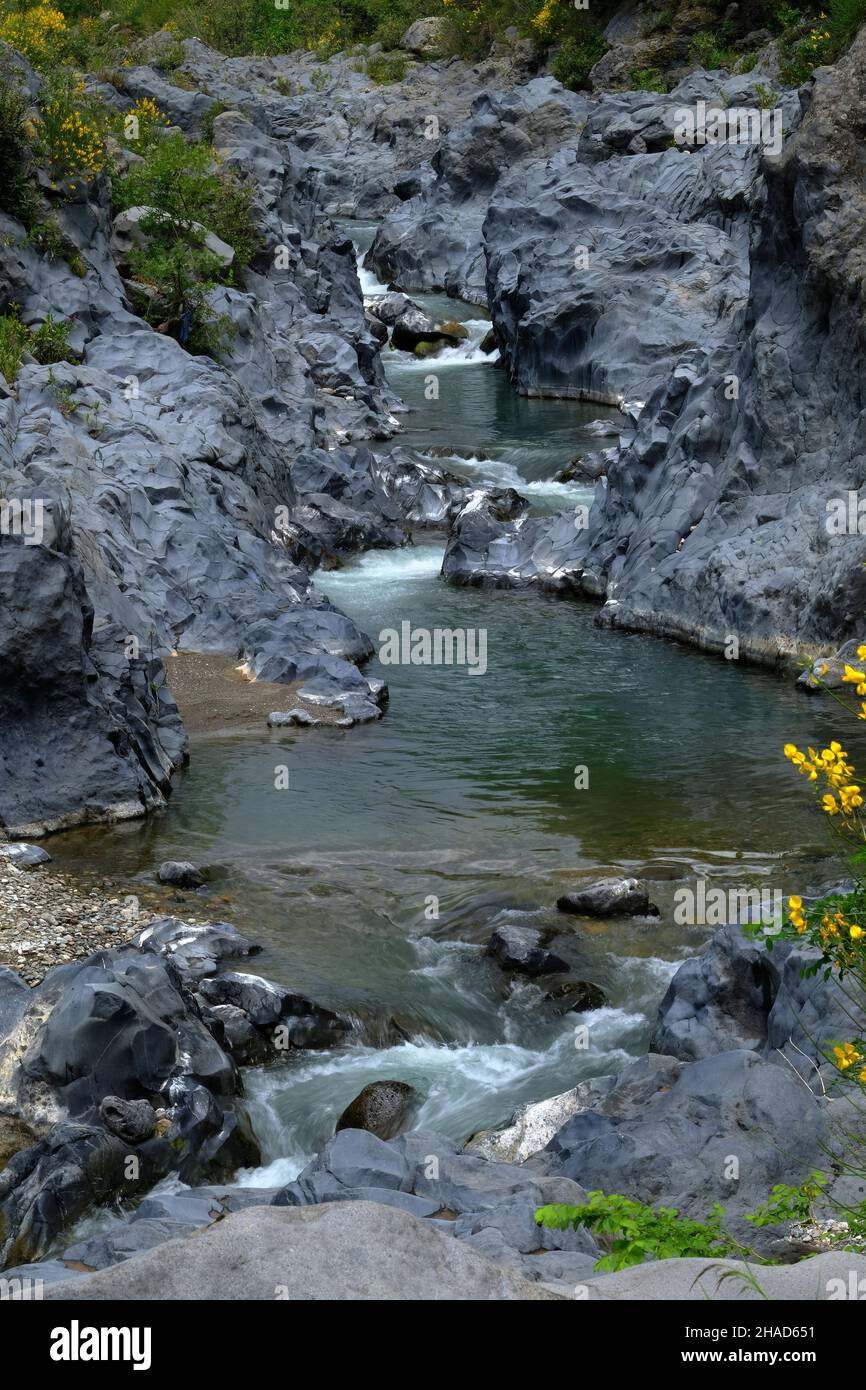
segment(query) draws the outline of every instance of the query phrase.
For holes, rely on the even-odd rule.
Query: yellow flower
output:
[[[833,1050],[836,1059],[836,1063],[840,1070],[845,1070],[850,1067],[853,1063],[862,1060],[861,1054],[854,1048],[853,1044],[847,1043],[840,1046],[835,1046]]]
[[[864,929],[857,924],[853,924],[849,930],[850,937],[854,940],[860,940],[864,935]]]
[[[824,810],[828,815],[832,816],[838,813],[839,807],[833,794],[825,794],[822,798],[822,806]]]

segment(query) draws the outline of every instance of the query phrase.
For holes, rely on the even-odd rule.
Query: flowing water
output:
[[[456,666],[370,665],[390,685],[391,705],[382,722],[352,730],[280,731],[193,740],[191,763],[163,816],[56,838],[56,856],[83,871],[109,871],[133,891],[152,883],[155,866],[167,858],[192,859],[213,869],[211,917],[230,919],[265,947],[253,967],[354,1015],[363,1025],[351,1044],[331,1054],[302,1054],[247,1073],[247,1088],[267,1164],[244,1181],[262,1185],[289,1178],[330,1135],[339,1113],[368,1081],[391,1076],[413,1083],[424,1097],[418,1123],[461,1137],[506,1119],[517,1104],[561,1092],[587,1076],[609,1072],[645,1050],[657,1006],[677,962],[701,946],[709,930],[674,925],[671,908],[675,886],[704,874],[725,885],[762,884],[788,892],[838,875],[805,791],[781,756],[784,741],[821,743],[848,730],[838,710],[796,693],[791,682],[666,641],[595,628],[593,606],[537,594],[450,589],[438,578],[444,543],[421,536],[404,551],[371,553],[317,580],[321,589],[375,639],[386,627],[471,628],[487,632],[487,670],[482,676]],[[569,458],[598,444],[620,421],[574,402],[525,401],[513,396],[503,373],[476,348],[487,327],[477,308],[416,296],[432,313],[467,321],[471,337],[433,362],[388,352],[387,378],[409,408],[404,439],[415,447],[450,446],[459,454],[447,466],[469,478],[518,486],[541,510],[589,499],[589,493],[551,481]],[[494,924],[505,920],[556,928],[556,949],[607,994],[607,1006],[588,1015],[558,1016],[537,983],[512,983],[483,953]],[[555,898],[583,872],[637,870],[649,876],[662,918],[579,925],[555,913]],[[577,1022],[590,1024],[590,1048],[574,1045]],[[275,790],[275,766],[290,769],[290,789]],[[439,376],[439,400],[427,400],[424,378]],[[577,767],[588,769],[589,787],[575,787]],[[358,245],[369,244],[371,228],[357,228]],[[367,293],[379,287],[363,272]]]

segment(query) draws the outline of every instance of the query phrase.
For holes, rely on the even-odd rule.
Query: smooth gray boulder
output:
[[[549,1301],[560,1296],[487,1260],[437,1230],[437,1225],[378,1203],[351,1201],[304,1208],[255,1208],[229,1216],[205,1232],[191,1238],[172,1241],[91,1276],[45,1287],[45,1301],[253,1300],[344,1301],[471,1301],[507,1300]]]

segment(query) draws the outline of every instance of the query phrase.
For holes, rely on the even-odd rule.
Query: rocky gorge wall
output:
[[[678,112],[717,102],[725,109],[765,110],[768,74],[759,62],[747,76],[690,72],[672,92],[569,92],[534,66],[521,44],[474,66],[455,59],[416,63],[395,86],[376,86],[346,54],[319,65],[312,54],[228,60],[194,39],[183,44],[182,86],[151,65],[127,66],[117,87],[92,79],[89,91],[120,112],[146,96],[189,136],[209,117],[220,159],[254,190],[254,217],[262,248],[236,288],[215,291],[215,306],[237,330],[220,363],[191,355],[132,313],[106,178],[45,194],[82,266],[42,256],[4,216],[0,300],[20,305],[24,323],[71,320],[77,364],[23,365],[16,388],[0,398],[3,496],[47,505],[56,539],[33,556],[15,535],[0,534],[4,594],[0,825],[27,836],[85,821],[135,816],[163,802],[186,741],[160,662],[172,650],[226,652],[258,678],[303,684],[312,701],[354,699],[357,716],[376,717],[383,694],[357,670],[373,651],[369,639],[314,591],[309,573],[321,561],[374,545],[405,544],[430,467],[382,447],[400,426],[381,366],[381,335],[363,308],[351,244],[332,216],[380,220],[368,264],[404,289],[441,289],[489,305],[503,366],[518,392],[623,403],[621,443],[587,465],[599,482],[588,522],[567,512],[546,520],[474,495],[465,511],[446,504],[451,533],[442,573],[453,583],[554,587],[602,602],[599,622],[656,632],[774,662],[838,644],[857,630],[863,581],[861,535],[827,533],[827,501],[859,489],[862,344],[860,153],[864,38],[800,93],[772,86],[785,146],[778,157],[751,140],[682,149],[672,139]],[[60,593],[74,617],[55,644],[51,615]],[[433,474],[437,496],[460,500],[460,481]],[[20,68],[16,80],[36,91],[38,76]]]

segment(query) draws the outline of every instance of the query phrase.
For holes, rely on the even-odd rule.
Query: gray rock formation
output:
[[[256,1208],[229,1216],[206,1233],[183,1240],[173,1240],[103,1272],[46,1287],[45,1298],[65,1301],[178,1299],[187,1300],[419,1300],[553,1300],[561,1296],[506,1270],[438,1231],[436,1223],[424,1223],[403,1212],[372,1203],[358,1202],[296,1210]]]
[[[685,962],[676,973],[662,1001],[651,1043],[652,1050],[689,1061],[712,1056],[732,1048],[748,1048],[767,1058],[780,1053],[809,1086],[820,1089],[815,1067],[822,1069],[827,1080],[836,1069],[825,1058],[831,1044],[866,1028],[866,1019],[845,986],[840,986],[835,976],[826,981],[822,974],[804,978],[803,971],[819,959],[816,950],[782,940],[768,949],[766,942],[745,936],[740,926],[732,924],[718,930],[701,954]]]
[[[627,1068],[598,1106],[571,1118],[548,1144],[546,1170],[574,1179],[586,1188],[619,1193],[648,1204],[672,1206],[687,1215],[704,1219],[716,1201],[722,1204],[732,1229],[753,1244],[757,1233],[741,1219],[763,1202],[774,1183],[799,1179],[821,1164],[828,1128],[829,1102],[817,1098],[787,1067],[762,1060],[753,1052],[733,1049],[690,1064],[652,1054]]]

